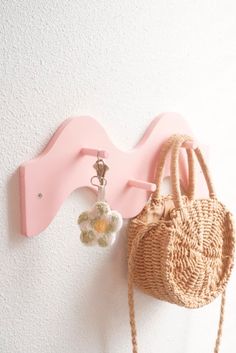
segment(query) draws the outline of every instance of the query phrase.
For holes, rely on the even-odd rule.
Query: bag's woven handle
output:
[[[166,162],[167,156],[172,147],[179,138],[182,135],[173,135],[162,145],[158,158],[158,163],[156,168],[155,177],[156,190],[152,195],[152,199],[159,199],[160,195],[161,183],[162,185],[165,164]],[[188,162],[188,175],[189,183],[187,193],[188,198],[191,200],[194,198],[195,188],[194,177],[195,173],[194,166],[194,155],[192,149],[186,149]]]
[[[173,145],[171,159],[171,178],[173,198],[175,205],[176,209],[180,209],[183,207],[183,203],[182,199],[179,178],[180,178],[179,171],[179,161],[180,149],[185,142],[193,142],[192,138],[186,135],[178,135],[178,138],[175,138]],[[209,198],[216,198],[214,189],[208,168],[203,156],[198,146],[194,151],[206,181],[209,192]],[[189,182],[192,186],[193,190],[195,190],[195,179],[194,174],[189,174]]]

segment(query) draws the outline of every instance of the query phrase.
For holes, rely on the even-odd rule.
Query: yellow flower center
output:
[[[104,233],[106,231],[108,224],[106,220],[102,219],[98,219],[94,224],[94,229],[99,233]]]

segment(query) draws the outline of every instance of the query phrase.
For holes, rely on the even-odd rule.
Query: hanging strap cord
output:
[[[156,226],[156,224],[151,224],[147,226],[146,224],[140,224],[140,229],[132,243],[132,246],[128,261],[128,298],[129,312],[130,322],[131,332],[133,353],[138,353],[137,333],[135,315],[134,300],[133,281],[135,265],[135,256],[140,242],[147,233],[147,228],[151,229],[154,226]]]

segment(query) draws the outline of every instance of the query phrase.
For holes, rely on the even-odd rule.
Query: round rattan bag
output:
[[[223,319],[224,299],[224,291],[232,269],[234,252],[234,230],[232,216],[222,203],[217,200],[206,163],[199,148],[194,149],[186,148],[189,171],[188,175],[189,183],[186,196],[181,194],[179,168],[180,149],[184,147],[188,142],[193,142],[191,137],[183,135],[173,135],[163,144],[159,156],[159,162],[156,171],[156,190],[140,214],[131,220],[128,226],[128,259],[129,303],[133,345],[133,352],[137,353],[136,331],[134,314],[133,283],[146,293],[158,299],[189,308],[197,308],[209,303],[220,294],[223,293],[219,332],[215,352],[218,352],[219,341]],[[201,199],[194,199],[195,183],[195,156],[199,163],[206,181],[209,192],[209,198]],[[170,171],[172,194],[165,196],[160,196],[160,186],[162,182],[165,161],[169,150],[171,154]]]

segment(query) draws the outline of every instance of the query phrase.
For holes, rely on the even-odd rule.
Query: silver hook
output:
[[[95,175],[92,177],[91,177],[90,181],[92,185],[98,187],[98,188],[103,187],[105,187],[107,183],[105,176],[106,173],[109,169],[108,165],[106,165],[104,161],[100,156],[100,150],[98,150],[97,153],[97,159],[94,165],[93,166],[96,171],[96,175]],[[93,179],[97,179],[99,183],[95,183]]]
[[[96,177],[99,181],[100,185],[98,186],[105,186],[107,182],[105,178],[105,173],[106,175],[107,170],[109,170],[109,168],[105,163],[103,159],[99,157],[99,151],[98,154],[97,160],[93,166],[97,173],[96,176],[92,177],[91,180],[91,182],[94,186],[94,183],[92,181],[94,177]]]

